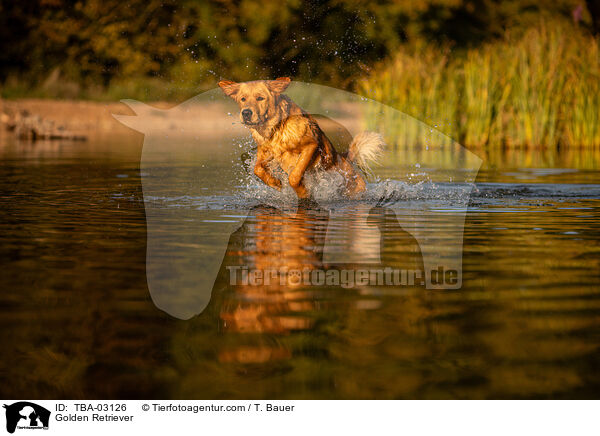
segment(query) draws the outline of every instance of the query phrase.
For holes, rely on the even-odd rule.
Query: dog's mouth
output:
[[[246,126],[250,127],[262,125],[265,122],[260,120],[258,120],[254,122],[249,120],[245,120],[241,122]]]
[[[252,116],[244,117],[242,113],[240,119],[241,117],[242,124],[248,127],[258,126],[264,124],[266,121],[267,116],[263,117],[262,117],[255,113],[254,116]],[[252,119],[256,117],[256,121]],[[261,119],[264,118],[266,119]]]

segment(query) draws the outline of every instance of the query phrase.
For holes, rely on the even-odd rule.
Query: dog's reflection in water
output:
[[[328,304],[320,304],[321,296],[331,288],[306,283],[304,277],[310,276],[311,271],[332,269],[337,266],[323,264],[323,253],[329,219],[329,213],[316,207],[301,207],[292,215],[268,206],[258,206],[251,211],[241,228],[231,236],[222,267],[219,281],[218,314],[221,333],[237,336],[235,341],[225,341],[218,355],[221,362],[256,363],[291,358],[291,351],[285,345],[286,341],[278,340],[294,332],[312,330],[317,311],[328,310]],[[405,264],[404,268],[422,268],[422,260],[416,240],[401,228],[392,212],[379,208],[373,208],[367,222],[378,227],[382,235],[382,258],[385,263],[386,239],[396,245],[401,244],[410,255],[409,265]],[[289,273],[293,271],[302,271],[301,278]],[[345,307],[336,306],[334,310],[338,313]],[[346,289],[347,292],[361,292],[356,289]],[[349,268],[348,264],[337,267]]]
[[[311,298],[310,290],[294,279],[288,280],[286,270],[308,271],[322,267],[322,255],[329,213],[315,208],[299,208],[294,214],[290,215],[268,206],[259,206],[252,210],[242,227],[231,236],[224,262],[229,288],[220,308],[220,319],[222,331],[229,333],[257,334],[262,333],[280,335],[311,328],[311,319],[301,314],[314,311],[314,303]],[[241,346],[221,352],[218,357],[223,361],[258,362],[289,357],[290,353],[285,347],[261,344]]]

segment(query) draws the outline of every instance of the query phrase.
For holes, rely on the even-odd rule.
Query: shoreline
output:
[[[27,98],[28,99],[0,100],[0,113],[15,114],[25,111],[31,115],[40,117],[44,120],[51,121],[64,128],[77,133],[88,134],[95,132],[104,133],[109,132],[113,133],[126,132],[132,130],[115,119],[112,115],[136,115],[126,104],[119,102],[100,102],[81,100],[62,100]],[[147,105],[163,110],[171,108],[177,105],[176,103],[158,102],[152,102]]]
[[[100,102],[81,100],[52,100],[30,98],[32,99],[0,100],[0,114],[7,114],[9,118],[25,113],[29,116],[37,116],[75,134],[90,136],[98,134],[125,134],[137,131],[147,133],[161,133],[181,135],[196,134],[200,132],[205,136],[249,135],[247,129],[240,123],[236,112],[232,112],[232,108],[221,101],[195,103],[189,99],[180,103],[174,102],[158,101],[145,103],[129,100],[127,104],[122,102]],[[344,106],[345,117],[341,118],[354,123],[361,113],[356,105]],[[327,126],[328,121],[319,119],[322,126]]]

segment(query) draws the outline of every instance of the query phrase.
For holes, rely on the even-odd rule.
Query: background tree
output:
[[[348,87],[382,61],[391,57],[404,45],[432,42],[451,46],[456,52],[502,36],[507,29],[526,29],[542,17],[571,19],[573,11],[584,0],[377,0],[199,0],[26,0],[22,1],[0,0],[0,81],[7,86],[14,82],[26,89],[34,89],[45,83],[72,83],[80,90],[96,89],[98,94],[110,87],[155,82],[174,87],[214,86],[215,81],[224,77],[239,80],[287,75],[303,80]],[[598,25],[597,1],[588,0],[583,25],[591,28]]]

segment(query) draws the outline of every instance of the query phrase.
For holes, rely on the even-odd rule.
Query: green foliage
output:
[[[598,115],[600,111],[600,41],[569,23],[542,21],[536,26],[517,36],[508,33],[503,41],[489,43],[468,50],[465,54],[450,58],[448,50],[440,51],[438,47],[429,45],[399,52],[394,59],[359,84],[362,93],[392,106],[437,128],[467,146],[484,147],[503,145],[545,146],[556,147],[560,145],[581,146],[600,146],[600,126]],[[414,131],[395,132],[395,142],[401,146],[425,142],[426,135],[425,128],[416,126]]]
[[[0,81],[4,83],[4,95],[25,93],[53,97],[112,97],[123,91],[137,93],[119,96],[147,99],[166,98],[183,98],[197,92],[200,87],[211,87],[221,78],[244,80],[290,75],[300,80],[329,84],[348,89],[377,63],[388,58],[403,47],[419,44],[423,41],[467,47],[502,36],[506,27],[525,26],[541,15],[569,16],[580,0],[537,1],[529,0],[380,0],[375,2],[366,0],[194,0],[24,0],[19,2],[0,0]],[[587,27],[592,22],[585,8],[584,20]]]
[[[366,95],[388,103],[420,119],[467,145],[484,146],[491,144],[599,144],[599,100],[598,40],[588,35],[597,28],[599,12],[594,2],[578,0],[330,0],[128,0],[27,0],[20,2],[0,1],[0,79],[3,97],[35,96],[105,99],[182,100],[212,86],[222,78],[240,81],[289,75],[297,79],[350,89],[358,87]],[[399,132],[399,142],[409,144],[423,139],[425,126],[414,125],[414,131]]]

